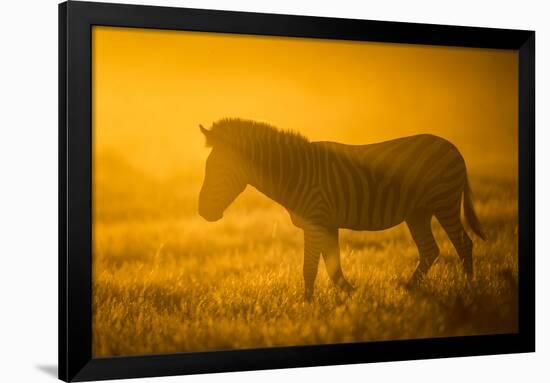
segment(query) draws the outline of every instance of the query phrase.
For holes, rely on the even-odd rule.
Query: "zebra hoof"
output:
[[[473,282],[474,276],[473,272],[467,272],[466,275],[466,281],[467,285],[471,285]]]
[[[349,295],[353,294],[357,289],[357,288],[352,285],[348,283],[342,286],[341,285],[341,289]]]
[[[474,273],[472,261],[466,261],[464,262],[463,263],[463,269],[469,281],[471,281],[473,278]]]
[[[403,287],[407,290],[412,291],[419,289],[421,285],[421,279],[416,278],[412,278],[407,282],[405,283]]]
[[[468,282],[470,282],[473,280],[474,276],[474,271],[472,266],[471,264],[469,265],[465,265],[464,270],[464,272],[467,278]]]

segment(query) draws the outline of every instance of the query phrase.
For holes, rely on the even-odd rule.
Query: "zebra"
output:
[[[326,141],[311,142],[299,133],[280,130],[266,123],[234,118],[226,118],[213,123],[210,129],[199,126],[211,151],[206,161],[205,174],[198,201],[198,214],[211,223],[221,219],[225,210],[249,184],[288,210],[293,224],[304,231],[303,273],[305,300],[312,301],[320,257],[324,260],[332,284],[351,294],[354,288],[345,277],[341,267],[339,241],[339,229],[376,231],[391,228],[405,221],[419,254],[419,261],[406,286],[418,286],[438,256],[440,251],[431,229],[432,216],[436,216],[459,255],[465,273],[470,280],[473,276],[472,241],[466,232],[461,220],[461,204],[463,200],[464,215],[474,233],[485,241],[486,237],[474,210],[464,159],[456,147],[446,139],[430,134],[414,135],[366,145],[350,145]]]

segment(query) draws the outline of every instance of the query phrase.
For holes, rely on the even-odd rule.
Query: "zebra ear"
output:
[[[211,147],[212,145],[212,136],[211,131],[205,128],[204,128],[202,124],[199,124],[199,126],[201,133],[205,136],[206,140],[206,145],[207,147]]]

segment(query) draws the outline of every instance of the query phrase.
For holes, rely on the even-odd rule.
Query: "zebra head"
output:
[[[247,184],[244,170],[243,161],[238,153],[213,132],[200,125],[200,129],[206,138],[207,147],[213,147],[206,161],[206,166],[204,180],[200,191],[198,209],[199,215],[210,222],[218,221],[223,217],[223,213],[227,208],[245,188]]]

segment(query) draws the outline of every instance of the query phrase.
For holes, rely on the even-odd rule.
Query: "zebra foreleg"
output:
[[[352,293],[355,289],[346,279],[343,274],[341,266],[339,242],[338,229],[332,229],[327,231],[327,232],[322,249],[322,255],[330,278],[334,284],[336,286],[348,293]]]
[[[423,278],[439,255],[439,249],[432,232],[431,226],[432,212],[420,211],[415,213],[405,221],[408,226],[414,241],[419,251],[419,262],[417,267],[412,276],[406,286],[412,287],[416,286]]]
[[[303,272],[305,292],[305,298],[307,301],[311,301],[313,296],[315,280],[318,272],[318,266],[321,250],[323,234],[321,230],[313,228],[304,229],[304,255]]]

